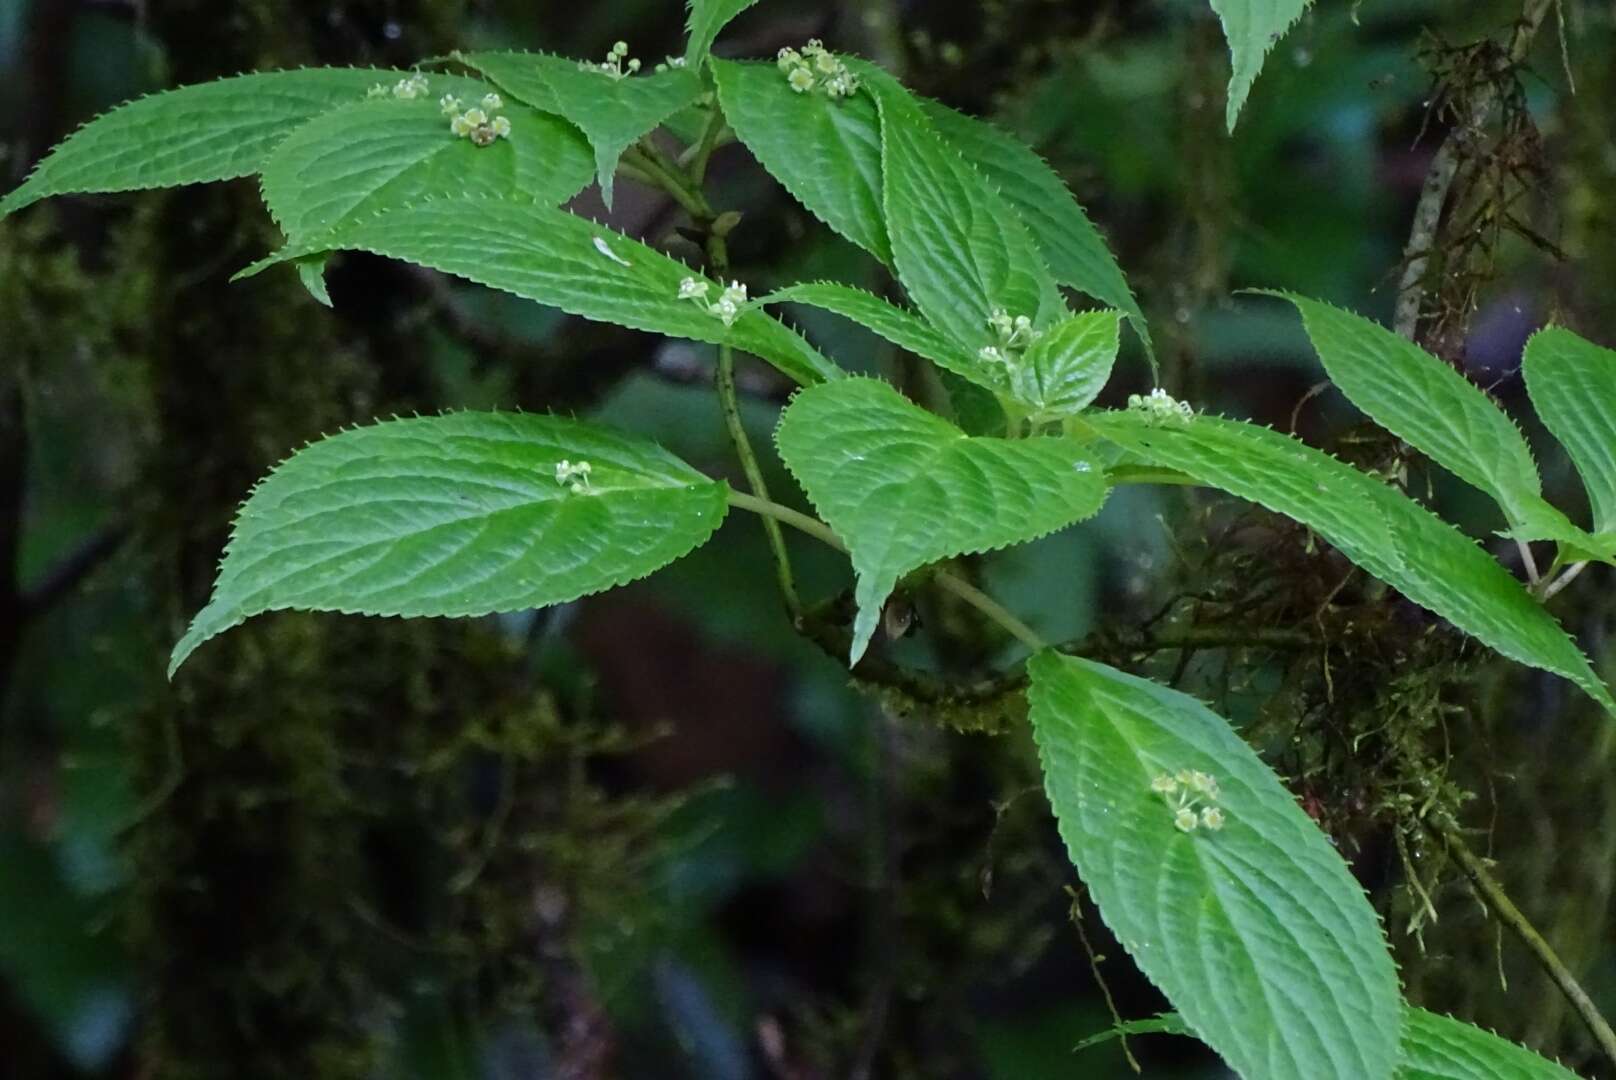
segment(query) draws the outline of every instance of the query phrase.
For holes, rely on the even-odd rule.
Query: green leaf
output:
[[[1404,1004],[1400,1062],[1393,1080],[1577,1080],[1575,1073],[1477,1027]],[[1129,1021],[1080,1041],[1074,1049],[1078,1051],[1123,1035],[1152,1034],[1195,1035],[1177,1013],[1165,1013],[1153,1018]]]
[[[1577,1080],[1572,1072],[1517,1045],[1472,1025],[1412,1007],[1406,1007],[1401,1061],[1396,1080]]]
[[[236,178],[256,172],[269,153],[295,128],[325,111],[361,99],[372,85],[395,82],[403,73],[376,69],[319,68],[251,74],[167,91],[124,104],[81,127],[43,159],[26,181],[0,201],[0,218],[46,197],[70,193],[128,191]]]
[[[687,24],[688,40],[685,56],[686,66],[691,69],[697,69],[707,57],[714,41],[723,28],[742,12],[755,4],[757,0],[690,0]]]
[[[1310,0],[1211,0],[1212,7],[1221,20],[1231,53],[1232,73],[1227,96],[1226,121],[1229,132],[1233,132],[1240,112],[1268,53],[1284,34],[1301,17]]]
[[[1565,676],[1615,714],[1616,703],[1573,641],[1523,586],[1475,543],[1429,511],[1386,484],[1286,435],[1248,424],[1203,415],[1182,426],[1155,426],[1133,413],[1113,412],[1085,417],[1092,429],[1153,465],[1178,470],[1202,483],[1255,502],[1315,529],[1348,558],[1407,597],[1513,660]]]
[[[1056,280],[1125,313],[1154,361],[1153,345],[1145,318],[1119,266],[1104,239],[1065,183],[1040,155],[1018,139],[990,123],[966,115],[934,101],[921,98],[921,105],[938,132],[992,183],[1029,228]]]
[[[857,608],[850,662],[857,663],[871,639],[885,602],[901,575],[949,556],[984,551],[1031,540],[1094,515],[1108,494],[1102,471],[1073,440],[1043,438],[1020,440],[969,437],[948,422],[916,406],[883,381],[849,378],[800,392],[783,414],[776,436],[782,457],[826,522],[847,542],[857,577]]]
[[[614,174],[623,151],[676,112],[692,104],[703,93],[700,77],[690,69],[674,69],[619,78],[581,65],[575,60],[546,54],[514,52],[459,54],[456,58],[487,77],[509,95],[537,109],[562,116],[580,128],[594,148],[598,178],[607,208],[612,206]]]
[[[846,61],[876,98],[881,116],[884,203],[898,276],[924,316],[970,354],[999,343],[987,323],[995,309],[1030,318],[1042,330],[1068,314],[1059,290],[1024,224],[993,187],[945,141],[932,126],[917,100],[890,75],[868,63]]]
[[[1301,313],[1307,331],[1332,382],[1365,414],[1465,481],[1495,498],[1513,524],[1524,520],[1542,500],[1540,479],[1527,443],[1512,421],[1477,387],[1451,367],[1401,337],[1371,321],[1323,303],[1283,293],[1271,293],[1292,302]]]
[[[761,298],[761,303],[770,304],[791,302],[807,304],[832,312],[859,324],[895,345],[989,389],[1003,390],[1007,387],[1001,371],[991,371],[977,358],[967,355],[921,318],[864,290],[838,283],[820,282],[801,284],[778,290]]]
[[[834,230],[890,267],[894,260],[882,212],[882,168],[880,122],[874,100],[863,93],[835,101],[822,94],[794,92],[774,64],[713,59],[711,63],[724,116],[740,140],[793,197]]]
[[[1564,446],[1582,478],[1592,504],[1594,531],[1606,534],[1616,533],[1616,351],[1596,345],[1563,328],[1549,327],[1532,336],[1525,350],[1524,371],[1529,395],[1543,423]]]
[[[173,650],[169,675],[203,642],[258,613],[291,609],[405,616],[471,616],[561,603],[643,577],[704,543],[726,514],[726,488],[649,442],[578,421],[525,414],[464,413],[384,422],[322,439],[288,458],[256,488],[239,513],[211,599]],[[566,460],[590,464],[585,491],[558,481],[557,465]]]
[[[841,372],[796,333],[759,310],[746,311],[729,328],[697,302],[677,299],[682,279],[700,276],[685,265],[609,228],[564,211],[523,201],[485,198],[449,198],[397,209],[343,224],[304,247],[293,245],[242,273],[249,274],[271,264],[323,250],[362,250],[427,266],[587,318],[737,348],[766,360],[792,379],[805,384],[839,377]]]
[[[1267,1080],[1376,1080],[1390,1077],[1397,1058],[1401,1012],[1397,978],[1375,912],[1338,853],[1269,769],[1223,720],[1191,697],[1099,664],[1045,650],[1030,660],[1029,713],[1050,799],[1070,855],[1107,924],[1146,975],[1161,988],[1193,1030],[1242,1075]],[[1215,808],[1223,814],[1222,827],[1179,829],[1171,796],[1152,790],[1153,779],[1195,770],[1217,781],[1217,797],[1201,795],[1198,809]]]
[[[295,241],[347,220],[440,195],[480,195],[526,199],[551,205],[562,203],[587,185],[593,174],[592,158],[583,137],[567,122],[510,100],[492,115],[505,116],[511,123],[510,135],[482,148],[453,133],[438,103],[440,94],[453,94],[469,109],[494,88],[477,80],[440,76],[432,79],[433,97],[410,100],[363,100],[331,111],[300,127],[283,141],[263,167],[262,187],[265,200],[286,235]]]
[[[1106,310],[1078,314],[1054,325],[1029,347],[1021,361],[1020,398],[1030,409],[1035,420],[1075,415],[1091,404],[1108,382],[1119,348],[1121,313]]]
[[[1168,1012],[1155,1017],[1130,1020],[1085,1038],[1073,1047],[1074,1053],[1121,1037],[1151,1034],[1161,1034],[1194,1037],[1195,1033],[1179,1014]]]

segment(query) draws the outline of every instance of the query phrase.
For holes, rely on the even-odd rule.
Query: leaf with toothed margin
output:
[[[999,392],[1009,392],[1002,368],[993,368],[964,353],[920,317],[864,290],[834,282],[817,282],[790,286],[761,297],[760,302],[766,304],[793,302],[810,305],[842,316],[862,326],[895,345],[985,388]]]
[[[695,71],[683,68],[619,77],[584,67],[576,60],[540,53],[506,52],[457,53],[455,58],[485,76],[512,97],[542,111],[560,115],[580,128],[594,148],[597,174],[607,208],[612,207],[614,174],[623,151],[673,114],[695,102],[702,92],[702,82]]]
[[[724,115],[737,137],[794,198],[831,228],[890,267],[894,261],[882,210],[882,166],[880,124],[874,100],[861,93],[837,101],[820,94],[793,91],[775,64],[712,59],[710,63]]]
[[[1365,318],[1324,303],[1281,292],[1266,292],[1295,304],[1329,378],[1353,404],[1375,421],[1499,503],[1513,526],[1542,514],[1541,482],[1530,449],[1514,423],[1481,390],[1453,368],[1398,335]]]
[[[590,150],[580,133],[569,122],[510,100],[489,113],[510,120],[510,135],[482,148],[454,134],[438,100],[445,94],[458,98],[463,109],[476,106],[495,88],[480,80],[438,75],[431,80],[433,96],[410,100],[362,100],[331,111],[298,128],[279,145],[263,166],[261,185],[266,204],[287,237],[295,242],[348,220],[440,195],[487,195],[560,205],[588,184],[594,172]]]
[[[1577,1080],[1576,1075],[1555,1063],[1473,1025],[1404,1004],[1399,1066],[1393,1074],[1394,1080]],[[1080,1050],[1117,1037],[1146,1034],[1195,1035],[1178,1013],[1166,1013],[1150,1019],[1128,1021],[1083,1040],[1074,1048]]]
[[[748,8],[755,4],[758,0],[690,0],[687,24],[688,43],[684,57],[687,68],[698,68],[707,57],[714,41],[726,25]]]
[[[1263,761],[1221,718],[1187,695],[1099,664],[1045,650],[1029,660],[1029,714],[1050,801],[1070,856],[1105,921],[1145,974],[1164,992],[1191,1029],[1242,1076],[1272,1080],[1387,1080],[1397,1061],[1401,1006],[1396,972],[1374,910],[1337,851]],[[1215,795],[1190,789],[1197,810],[1216,808],[1223,816],[1219,829],[1197,822],[1187,832],[1174,822],[1179,794],[1154,791],[1154,781],[1195,771],[1215,780]]]
[[[44,158],[25,181],[0,201],[0,218],[42,199],[59,194],[129,191],[237,178],[257,172],[273,149],[298,126],[331,109],[359,100],[377,83],[392,84],[408,73],[378,69],[315,68],[251,74],[170,90],[123,104],[81,127]]]
[[[643,577],[705,543],[727,513],[726,487],[645,440],[574,420],[524,414],[464,413],[382,422],[325,438],[290,456],[258,485],[240,511],[210,600],[172,652],[170,676],[200,644],[258,613],[289,609],[404,616],[472,616],[562,603]],[[582,491],[558,480],[558,464],[585,462],[591,467]]]
[[[1056,280],[1126,314],[1155,365],[1154,350],[1146,320],[1114,255],[1069,188],[1042,157],[1019,139],[988,122],[964,114],[932,100],[920,98],[921,105],[938,132],[992,183],[1026,224]]]
[[[969,437],[953,425],[911,403],[887,383],[867,378],[849,378],[799,392],[782,416],[775,436],[782,458],[823,518],[848,545],[857,578],[858,607],[849,662],[855,665],[866,650],[886,600],[902,575],[947,557],[990,550],[1038,538],[1096,514],[1108,494],[1103,472],[1073,440],[1042,438],[1015,440]]]
[[[757,310],[746,311],[730,327],[695,302],[677,299],[682,279],[700,276],[684,264],[611,229],[562,210],[518,200],[455,197],[395,209],[341,225],[305,246],[292,245],[238,275],[249,275],[275,263],[325,250],[361,250],[426,266],[591,319],[740,349],[767,361],[795,381],[805,384],[840,377],[841,371],[785,325]]]
[[[1577,1080],[1576,1075],[1555,1063],[1473,1025],[1413,1007],[1406,1007],[1401,1060],[1395,1080]]]
[[[1076,415],[1093,402],[1108,381],[1119,349],[1121,312],[1109,310],[1081,313],[1055,324],[1027,348],[1017,371],[1018,396],[1036,419],[1058,418]]]
[[[1608,543],[1616,546],[1616,350],[1600,347],[1561,327],[1549,327],[1535,334],[1527,344],[1524,357],[1524,376],[1533,405],[1546,427],[1565,448],[1582,479],[1591,501],[1594,530],[1607,536]]]
[[[1616,702],[1576,645],[1554,619],[1507,571],[1470,539],[1389,485],[1293,438],[1259,426],[1202,415],[1182,426],[1156,426],[1129,411],[1085,415],[1086,426],[1153,466],[1177,470],[1199,482],[1257,503],[1314,529],[1357,565],[1505,656],[1569,679],[1614,714]]]
[[[1232,72],[1227,95],[1226,120],[1228,131],[1233,132],[1240,113],[1267,55],[1283,35],[1301,16],[1311,0],[1211,0],[1211,5],[1221,20],[1231,54]]]
[[[1035,329],[1045,329],[1069,313],[1056,284],[1024,224],[993,187],[937,132],[914,96],[890,75],[868,63],[846,60],[876,100],[881,118],[884,205],[898,276],[924,317],[973,357],[983,347],[1000,345],[987,321],[995,309],[1030,318]]]

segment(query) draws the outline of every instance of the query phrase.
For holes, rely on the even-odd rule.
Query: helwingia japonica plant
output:
[[[810,41],[760,61],[717,59],[709,49],[746,0],[697,0],[684,55],[642,64],[626,42],[585,60],[533,53],[465,53],[415,70],[319,69],[258,73],[149,96],[99,117],[62,143],[0,205],[7,215],[48,197],[255,177],[285,244],[240,274],[296,272],[323,299],[323,267],[338,252],[359,251],[418,264],[570,313],[717,347],[717,385],[748,485],[732,488],[640,436],[563,416],[469,412],[375,422],[292,452],[242,503],[210,600],[173,648],[171,676],[212,638],[261,613],[287,609],[394,616],[479,616],[569,602],[649,575],[704,544],[733,509],[759,514],[773,541],[788,618],[809,621],[777,530],[793,526],[848,555],[853,615],[830,630],[852,667],[879,643],[883,612],[895,591],[932,583],[956,595],[1026,648],[1027,712],[1061,837],[1108,925],[1177,1011],[1169,1028],[1198,1036],[1245,1077],[1305,1080],[1567,1076],[1563,1069],[1479,1030],[1405,1005],[1379,920],[1339,853],[1260,756],[1225,719],[1178,690],[1052,648],[954,567],[957,557],[1023,544],[1099,514],[1116,488],[1150,482],[1212,487],[1295,520],[1378,580],[1503,656],[1565,679],[1614,714],[1612,692],[1542,602],[1589,561],[1616,563],[1616,354],[1556,326],[1531,339],[1524,366],[1532,403],[1583,477],[1593,511],[1589,529],[1549,503],[1527,441],[1485,393],[1438,359],[1369,320],[1306,297],[1273,294],[1296,309],[1331,381],[1369,418],[1497,504],[1513,541],[1554,546],[1552,567],[1528,585],[1396,484],[1265,427],[1207,414],[1157,388],[1113,409],[1096,407],[1128,336],[1153,355],[1147,320],[1102,236],[1054,172],[1030,149],[994,126],[914,95],[884,69]],[[737,140],[808,210],[891,272],[890,298],[835,281],[807,281],[763,293],[731,273],[725,241],[735,222],[710,204],[702,182],[713,148]],[[879,379],[851,375],[780,317],[783,304],[808,305],[854,322],[936,367],[954,408],[931,411]],[[771,500],[735,412],[735,353],[768,362],[799,388],[777,422],[775,444],[814,513]],[[697,265],[562,207],[593,181],[609,202],[619,182],[653,184],[675,197],[705,244]],[[1231,127],[1265,54],[1306,3],[1214,0],[1234,51]],[[687,144],[672,154],[659,129]]]

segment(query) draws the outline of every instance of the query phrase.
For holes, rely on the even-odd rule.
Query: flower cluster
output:
[[[740,315],[748,299],[747,286],[735,280],[723,290],[716,301],[708,302],[708,297],[712,282],[687,276],[681,282],[677,298],[693,301],[723,322],[725,326],[731,326]]]
[[[1178,401],[1158,387],[1148,395],[1131,394],[1128,400],[1129,409],[1142,414],[1151,423],[1158,426],[1185,426],[1195,417],[1195,410],[1186,402]]]
[[[825,49],[820,39],[810,39],[801,51],[788,47],[780,49],[777,58],[778,67],[786,76],[788,84],[798,93],[806,93],[818,89],[833,100],[847,97],[859,90],[860,82],[841,60]]]
[[[1033,329],[1031,318],[1024,315],[1012,317],[1004,309],[994,309],[987,321],[988,326],[994,333],[999,343],[983,347],[978,353],[979,358],[990,363],[1015,367],[1026,347],[1041,337],[1042,333]]]
[[[1181,769],[1174,774],[1161,773],[1151,781],[1151,790],[1161,795],[1174,814],[1173,820],[1176,827],[1183,832],[1193,832],[1199,827],[1215,832],[1225,825],[1225,814],[1216,805],[1220,792],[1216,778],[1197,770]]]
[[[440,100],[440,109],[444,115],[450,118],[450,128],[456,137],[466,138],[479,147],[489,146],[498,139],[509,137],[512,125],[504,115],[489,115],[504,106],[503,99],[496,93],[488,93],[482,98],[478,106],[461,111],[461,99],[447,95]]]
[[[381,83],[370,86],[366,97],[375,98],[392,97],[401,100],[414,100],[425,96],[429,90],[429,82],[425,76],[415,73],[397,82],[391,87]]]
[[[684,69],[688,66],[685,58],[681,56],[667,56],[664,62],[660,62],[654,66],[653,72],[660,74],[670,70]]]
[[[621,79],[638,72],[642,67],[640,59],[627,59],[628,45],[623,41],[616,41],[608,53],[606,61],[599,63],[581,61],[579,65],[580,69],[602,73],[614,79]]]
[[[572,462],[563,458],[555,465],[555,478],[558,485],[566,486],[573,494],[585,494],[591,489],[589,479],[592,467],[588,461]]]

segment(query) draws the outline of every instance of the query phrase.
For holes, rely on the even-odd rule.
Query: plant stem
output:
[[[1586,561],[1571,564],[1559,577],[1545,583],[1542,589],[1541,598],[1544,602],[1552,598],[1575,580],[1590,564]]]
[[[940,587],[967,602],[1018,640],[1036,652],[1047,648],[1047,643],[1010,611],[966,580],[945,569],[936,569],[932,578]]]
[[[838,536],[822,521],[786,506],[749,494],[731,489],[728,499],[730,505],[791,526],[840,552],[846,553],[848,549]]]
[[[1457,173],[1497,105],[1500,95],[1491,83],[1478,91],[1469,109],[1439,147],[1425,178],[1404,255],[1405,267],[1399,283],[1394,324],[1395,331],[1407,340],[1415,341],[1426,292],[1425,280],[1432,251],[1438,243],[1442,214]],[[1523,12],[1513,31],[1507,51],[1509,69],[1523,63],[1538,29],[1557,0],[1525,0]]]
[[[1427,820],[1426,825],[1438,837],[1498,919],[1514,932],[1569,1001],[1606,1057],[1616,1064],[1616,1034],[1571,972],[1560,959],[1549,944],[1513,903],[1480,857],[1469,848],[1455,825]]]
[[[943,589],[962,599],[1034,651],[1048,647],[1046,643],[1022,621],[1002,605],[951,571],[939,568],[932,571],[932,579]],[[844,553],[849,549],[826,524],[808,515],[763,498],[731,490],[728,501],[732,506],[759,514],[767,521],[787,524]]]
[[[625,151],[623,159],[629,168],[645,175],[674,199],[690,216],[694,225],[705,233],[705,249],[709,269],[722,281],[728,277],[729,263],[726,238],[713,228],[716,215],[701,189],[701,175],[705,171],[706,153],[699,154],[689,170],[672,161],[648,138]],[[715,384],[727,433],[740,463],[748,487],[760,502],[772,504],[762,471],[748,437],[740,413],[733,348],[726,344],[719,347]],[[764,515],[763,524],[781,595],[793,625],[801,624],[802,608],[784,539],[775,516]],[[719,130],[711,120],[701,139],[709,154]]]

